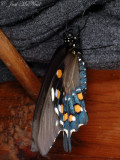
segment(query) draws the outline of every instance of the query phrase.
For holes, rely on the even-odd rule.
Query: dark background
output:
[[[20,1],[16,0],[0,0],[0,27],[7,36],[18,51],[26,61],[34,72],[39,76],[43,76],[47,70],[50,60],[56,49],[59,46],[63,43],[62,35],[65,30],[67,21],[68,21],[68,26],[72,28],[76,31],[79,24],[80,28],[82,28],[86,22],[85,28],[81,31],[81,45],[83,56],[88,68],[97,69],[120,69],[120,5],[120,0],[58,0],[24,0]],[[14,79],[12,75],[0,60],[0,82],[9,81]]]

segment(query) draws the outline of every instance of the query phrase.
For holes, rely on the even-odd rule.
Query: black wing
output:
[[[41,89],[35,109],[33,119],[32,127],[31,142],[31,150],[34,151],[40,151],[41,155],[46,155],[50,149],[50,148],[54,142],[54,141],[58,134],[61,129],[61,125],[59,123],[58,117],[54,110],[54,105],[51,98],[51,88],[53,84],[54,76],[56,74],[56,70],[65,56],[66,52],[66,50],[64,46],[61,46],[56,52],[47,74],[45,78],[44,82]]]

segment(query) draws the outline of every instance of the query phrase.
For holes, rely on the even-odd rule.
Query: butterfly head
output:
[[[78,35],[76,36],[74,36],[72,29],[70,29],[63,34],[64,39],[64,43],[71,47],[71,46],[76,47],[78,47],[80,43],[79,44],[79,39]]]

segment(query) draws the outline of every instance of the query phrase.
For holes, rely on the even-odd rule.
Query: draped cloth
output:
[[[97,69],[120,69],[120,19],[120,0],[58,0],[18,0],[0,0],[0,27],[25,60],[30,66],[33,71],[38,76],[43,76],[47,69],[50,61],[57,47],[63,43],[63,32],[65,31],[66,27],[71,28],[77,33],[78,25],[80,29],[83,28],[80,33],[81,45],[82,50],[84,59],[88,68]],[[8,70],[4,64],[0,60],[0,82],[9,81],[14,79],[12,75]]]

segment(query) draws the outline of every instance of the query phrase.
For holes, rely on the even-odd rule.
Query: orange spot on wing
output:
[[[64,120],[65,122],[68,118],[68,113],[65,113],[64,116]]]
[[[64,108],[63,104],[61,104],[61,112],[63,115]]]
[[[57,70],[57,77],[60,78],[62,77],[62,70],[58,69],[60,70]]]
[[[61,91],[57,90],[57,95],[56,96],[58,100],[60,97],[60,92]]]
[[[69,118],[69,122],[72,122],[73,120],[73,115],[70,115]]]
[[[82,100],[83,98],[83,94],[82,93],[78,93],[77,96],[79,100]]]
[[[77,104],[77,105],[74,106],[74,109],[76,113],[82,112],[81,111],[81,106]]]

